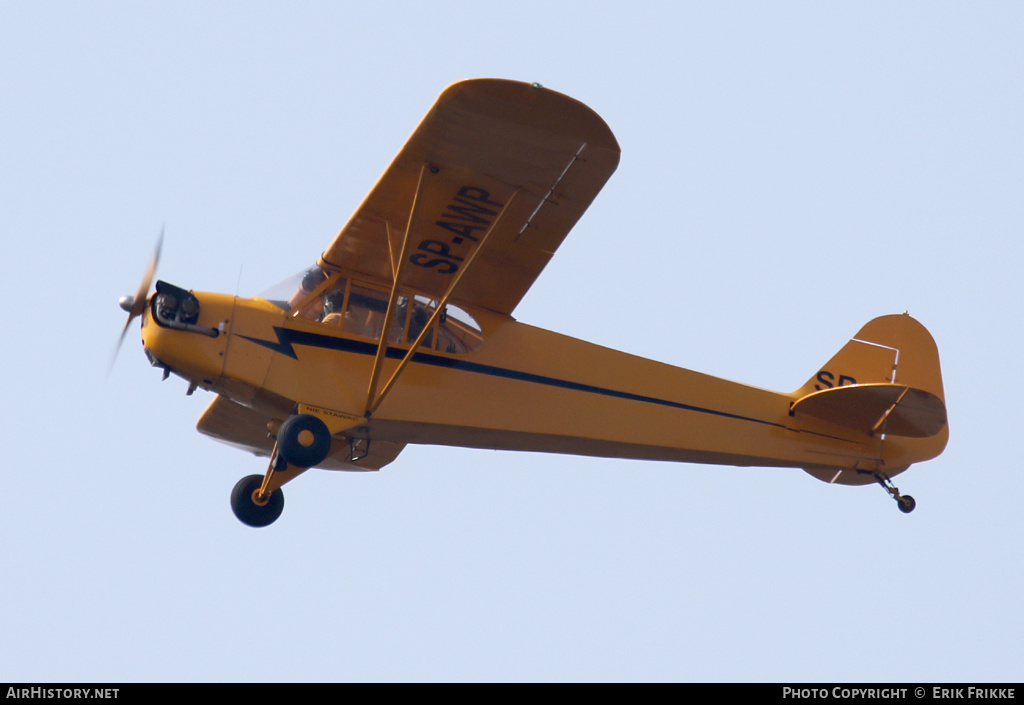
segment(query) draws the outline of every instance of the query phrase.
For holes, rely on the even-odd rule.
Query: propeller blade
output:
[[[113,366],[124,340],[133,320],[140,316],[143,312],[147,303],[148,295],[160,258],[165,229],[161,228],[153,255],[146,271],[134,297],[122,297],[119,302],[122,309],[128,311],[128,317],[112,356],[108,373]]]

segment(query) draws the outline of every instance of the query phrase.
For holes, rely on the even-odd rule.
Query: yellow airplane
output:
[[[149,296],[160,245],[136,295],[121,299],[130,323],[140,315],[144,352],[153,365],[188,380],[188,394],[201,387],[217,394],[197,423],[199,432],[270,459],[266,473],[242,478],[231,494],[232,510],[244,524],[259,527],[275,522],[283,508],[282,486],[309,468],[371,472],[391,463],[409,443],[742,466],[797,467],[826,482],[852,485],[880,483],[906,513],[916,504],[892,484],[891,477],[943,452],[948,432],[938,352],[926,328],[906,314],[876,317],[793,393],[776,393],[655,362],[520,323],[511,316],[519,301],[618,165],[620,149],[611,131],[598,115],[582,103],[536,84],[483,79],[458,82],[445,90],[347,224],[311,268],[256,298],[190,291],[159,281]]]

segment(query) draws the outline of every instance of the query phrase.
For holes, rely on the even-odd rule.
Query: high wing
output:
[[[358,209],[321,257],[320,266],[351,270],[376,279],[392,281],[401,270],[401,284],[433,298],[442,298],[461,269],[466,268],[450,300],[510,315],[565,237],[617,167],[620,149],[610,129],[596,113],[576,100],[534,84],[492,79],[473,79],[451,85],[441,95]],[[477,248],[481,251],[466,267]]]

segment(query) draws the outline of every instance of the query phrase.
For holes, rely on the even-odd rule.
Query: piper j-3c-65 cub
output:
[[[408,443],[732,465],[797,467],[826,482],[857,485],[879,482],[907,513],[916,503],[892,484],[891,477],[942,452],[948,433],[938,354],[930,334],[908,314],[875,318],[794,393],[775,393],[647,360],[523,324],[511,317],[515,307],[618,165],[620,148],[606,123],[584,104],[540,86],[502,80],[468,80],[446,88],[362,204],[313,267],[257,298],[189,291],[158,280],[152,297],[148,294],[157,256],[136,295],[121,299],[130,321],[141,315],[144,351],[153,365],[217,395],[198,421],[198,431],[270,459],[266,473],[243,478],[231,492],[232,509],[249,526],[270,525],[283,511],[282,486],[310,468],[357,471],[377,470],[393,461]]]

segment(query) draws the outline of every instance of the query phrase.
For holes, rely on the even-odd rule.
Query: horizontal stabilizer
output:
[[[814,392],[803,397],[793,404],[791,414],[796,417],[805,416],[871,434],[879,433],[914,438],[922,438],[937,435],[947,424],[945,404],[941,398],[930,392],[900,384],[875,383],[842,386]]]

